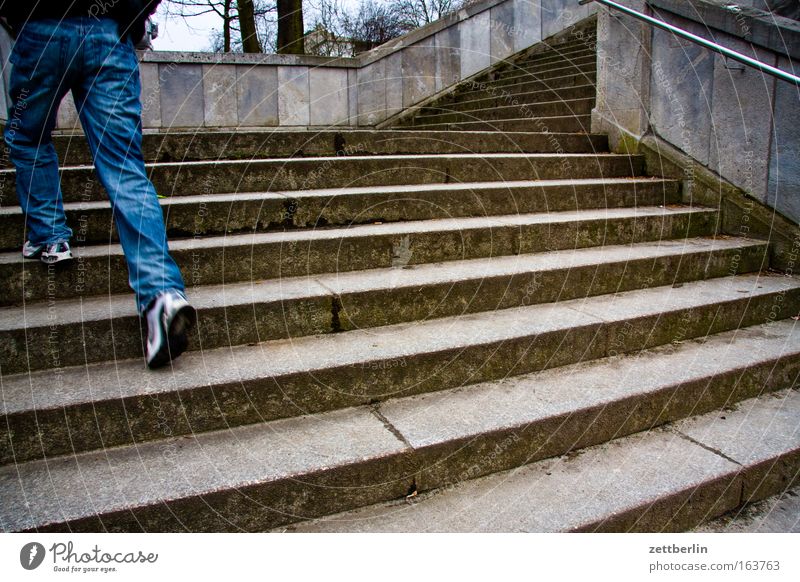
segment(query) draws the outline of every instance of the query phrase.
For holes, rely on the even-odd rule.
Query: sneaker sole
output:
[[[179,356],[188,348],[188,333],[192,329],[196,322],[196,311],[192,306],[188,305],[181,308],[174,316],[167,334],[167,343],[156,354],[148,365],[149,369],[155,369],[165,365]]]
[[[67,255],[59,255],[51,256],[43,254],[40,255],[40,261],[48,265],[53,265],[68,262],[74,260],[71,253]]]

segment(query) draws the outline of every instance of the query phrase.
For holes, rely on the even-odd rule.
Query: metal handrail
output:
[[[647,15],[610,0],[580,0],[579,4],[584,5],[594,1],[645,22],[655,27],[663,29],[718,53],[780,79],[800,86],[800,77],[794,75],[723,46],[696,35],[663,21]]]

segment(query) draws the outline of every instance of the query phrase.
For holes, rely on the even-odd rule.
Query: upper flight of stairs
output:
[[[5,531],[156,531],[301,530],[506,531],[685,530],[749,502],[783,491],[797,480],[800,457],[796,382],[800,364],[800,333],[792,317],[800,313],[800,278],[769,271],[769,242],[718,234],[718,210],[689,205],[677,181],[648,176],[641,156],[609,153],[606,137],[585,133],[594,95],[591,51],[569,38],[495,68],[491,87],[469,82],[447,98],[412,114],[401,128],[378,130],[208,132],[145,135],[144,148],[151,176],[161,195],[172,247],[199,318],[189,351],[167,369],[147,372],[142,359],[142,333],[107,205],[80,140],[57,137],[67,213],[76,235],[76,262],[59,273],[19,258],[24,226],[18,207],[0,207],[0,528]],[[522,117],[496,100],[495,85],[524,96],[535,117]],[[2,200],[13,199],[13,170],[0,170]]]
[[[596,59],[593,31],[588,29],[576,34],[574,30],[564,38],[534,47],[535,52],[524,52],[499,63],[488,70],[457,86],[455,90],[420,107],[401,114],[395,127],[431,130],[480,130],[510,132],[522,131],[588,133],[591,125],[590,113],[595,101]]]

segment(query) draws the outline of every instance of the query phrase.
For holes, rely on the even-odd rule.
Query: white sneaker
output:
[[[54,264],[72,260],[73,258],[68,242],[59,242],[45,245],[44,249],[41,253],[40,258],[43,263],[50,264]]]
[[[162,366],[176,358],[186,350],[188,343],[188,334],[196,322],[196,311],[188,302],[184,294],[178,291],[172,290],[160,293],[151,303],[144,313],[144,317],[147,323],[148,333],[146,348],[146,358],[147,366],[152,369]]]
[[[33,245],[30,241],[26,241],[22,249],[22,254],[23,258],[28,259],[38,259],[45,247],[45,244],[39,245]]]

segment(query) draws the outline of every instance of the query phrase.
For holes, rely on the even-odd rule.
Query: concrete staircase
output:
[[[403,129],[147,134],[145,152],[164,207],[174,252],[200,320],[189,351],[166,370],[148,372],[141,357],[142,334],[108,210],[81,143],[58,137],[68,212],[79,246],[72,269],[57,273],[20,257],[23,218],[15,207],[0,208],[0,358],[2,406],[0,461],[0,526],[4,530],[74,531],[383,530],[677,530],[690,528],[750,501],[779,493],[795,482],[800,465],[799,400],[794,387],[800,365],[800,332],[791,318],[800,312],[800,279],[769,271],[770,245],[763,241],[718,235],[718,210],[689,205],[678,182],[647,176],[642,157],[609,153],[605,137],[585,133],[592,101],[591,51],[559,39],[488,72],[486,87],[468,82],[451,96],[410,114]],[[524,104],[505,109],[492,94],[496,85],[526,96]],[[1,170],[0,195],[13,197],[13,171]]]

